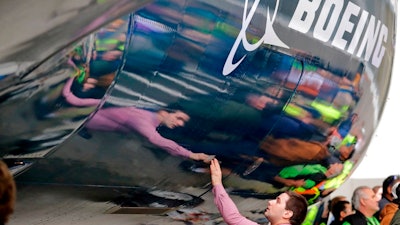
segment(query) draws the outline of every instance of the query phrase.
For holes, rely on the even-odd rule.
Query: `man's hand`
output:
[[[86,91],[95,87],[98,82],[97,79],[91,78],[89,77],[83,85],[83,91]]]
[[[209,155],[202,153],[191,153],[190,155],[190,159],[192,159],[198,161],[203,161],[205,163],[209,164],[210,162],[215,156],[211,155]]]
[[[102,55],[102,60],[111,61],[119,59],[122,55],[122,52],[117,50],[111,50],[113,51],[108,51],[103,54]]]
[[[211,176],[212,185],[214,186],[217,185],[222,184],[222,174],[219,162],[217,162],[219,161],[215,158],[211,160],[210,168]]]
[[[343,168],[343,164],[341,163],[335,163],[331,165],[330,166],[326,172],[325,175],[328,178],[330,178],[334,177],[338,175],[342,172]]]

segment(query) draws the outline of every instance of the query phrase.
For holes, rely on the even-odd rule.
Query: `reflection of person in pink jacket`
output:
[[[171,129],[178,127],[182,127],[190,118],[186,113],[179,111],[170,112],[166,110],[161,110],[154,112],[133,107],[111,107],[101,109],[86,123],[86,128],[94,130],[125,132],[125,133],[132,132],[136,132],[140,134],[144,137],[151,143],[165,150],[172,155],[186,157],[195,160],[201,160],[208,163],[212,157],[203,153],[194,153],[186,149],[175,142],[160,135],[157,130],[157,126],[165,126]]]
[[[185,157],[195,160],[200,160],[208,164],[211,159],[213,157],[203,153],[194,153],[181,146],[175,142],[160,135],[157,131],[157,126],[165,126],[171,129],[184,126],[185,124],[190,118],[187,114],[181,111],[170,112],[166,110],[161,110],[154,112],[134,107],[112,107],[108,108],[100,108],[95,114],[86,124],[87,129],[106,131],[112,131],[128,133],[129,132],[136,132],[140,134],[144,137],[151,143],[165,150],[172,155]],[[71,90],[72,83],[74,79],[70,78],[67,82],[63,90],[63,95],[68,103],[75,106],[97,106],[101,103],[101,99],[89,98],[79,98],[74,95]]]

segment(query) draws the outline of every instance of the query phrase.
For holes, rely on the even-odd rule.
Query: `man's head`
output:
[[[335,219],[335,220],[342,221],[344,217],[348,216],[349,215],[353,214],[353,211],[350,202],[345,200],[346,201],[339,201],[334,204],[332,208],[332,213]]]
[[[339,147],[339,158],[341,161],[345,161],[349,159],[354,155],[355,151],[355,144],[353,144],[349,146],[345,145],[343,145]]]
[[[352,115],[351,113],[350,119],[351,117],[351,121],[354,123],[357,122],[357,121],[359,117],[357,113],[353,113]]]
[[[379,209],[378,200],[377,196],[372,189],[372,188],[365,186],[360,186],[354,190],[352,198],[352,203],[354,208],[359,211],[367,217],[370,217],[374,215]]]
[[[0,181],[1,179],[0,186],[0,224],[4,224],[7,223],[12,213],[14,212],[16,196],[16,187],[14,179],[8,168],[8,166],[4,162],[0,160]]]
[[[390,175],[383,181],[382,188],[382,196],[389,200],[390,201],[394,200],[393,199],[391,192],[392,192],[392,186],[398,181],[400,181],[400,176],[398,175]]]
[[[306,216],[308,204],[304,196],[298,194],[294,192],[287,191],[287,192],[281,194],[275,199],[268,202],[267,208],[264,214],[271,223],[272,224],[276,224],[289,223],[292,225],[300,225],[304,220]]]
[[[161,122],[161,124],[171,129],[178,127],[183,127],[187,121],[189,121],[190,118],[189,115],[179,110],[171,112],[169,112],[165,110],[162,110],[158,112],[159,118]]]
[[[336,196],[329,201],[328,208],[329,211],[332,211],[332,209],[337,202],[342,201],[346,201],[346,199],[347,201],[346,196],[338,195],[340,196]]]

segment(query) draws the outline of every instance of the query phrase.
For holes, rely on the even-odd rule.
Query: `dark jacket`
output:
[[[352,215],[350,215],[344,218],[343,223],[343,224],[347,222],[348,223],[352,225],[372,225],[368,223],[368,219],[360,212],[357,210],[356,209],[356,213]],[[376,224],[379,224],[379,221],[376,219],[375,218]]]
[[[397,210],[392,219],[390,223],[390,225],[400,225],[400,210]]]
[[[333,220],[329,225],[342,225],[342,221],[340,221],[337,219]]]

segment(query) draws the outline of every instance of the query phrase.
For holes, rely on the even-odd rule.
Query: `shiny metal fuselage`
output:
[[[114,107],[132,107],[147,110],[172,109],[177,106],[191,117],[185,126],[173,129],[157,128],[161,135],[192,151],[216,155],[231,172],[226,185],[250,196],[268,197],[292,187],[276,183],[275,176],[281,175],[284,168],[296,165],[324,165],[324,159],[311,156],[311,151],[301,151],[313,142],[326,143],[333,131],[355,114],[359,117],[349,126],[346,134],[357,137],[355,142],[337,144],[337,149],[344,145],[353,147],[354,152],[346,159],[340,159],[345,168],[333,177],[325,177],[314,185],[320,191],[310,198],[310,203],[325,196],[344,182],[362,159],[380,119],[388,91],[393,63],[395,36],[395,4],[391,1],[346,1],[334,3],[326,1],[239,1],[175,0],[171,1],[121,1],[89,2],[76,5],[52,1],[44,8],[30,8],[21,3],[12,11],[2,13],[1,26],[0,71],[8,71],[1,74],[0,91],[0,153],[16,174],[19,181],[76,185],[96,185],[110,187],[138,187],[150,190],[156,189],[179,192],[188,187],[206,188],[210,178],[207,173],[195,172],[195,168],[206,169],[207,165],[183,157],[171,155],[136,132],[118,132],[87,129],[86,123],[102,110]],[[100,55],[99,44],[103,30],[109,28],[108,23],[119,19],[123,25],[111,32],[123,36],[120,59],[113,64],[113,79],[97,97],[99,104],[88,106],[73,105],[62,94],[66,84],[79,69],[79,63],[86,64],[96,61]],[[292,145],[291,151],[298,152],[291,159],[281,156],[282,149],[276,139],[283,143],[295,139],[300,147]],[[248,101],[250,94],[267,97],[272,100],[261,109],[254,108]],[[70,64],[78,45],[82,50],[81,61]],[[27,20],[14,17],[19,12],[26,12]],[[12,2],[0,3],[0,9],[10,8]],[[257,165],[259,157],[265,161]],[[317,186],[323,182],[327,187]]]

